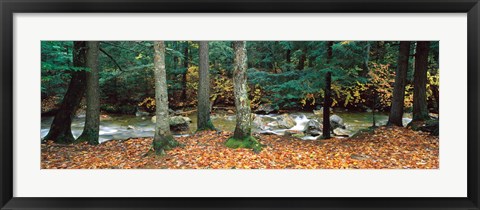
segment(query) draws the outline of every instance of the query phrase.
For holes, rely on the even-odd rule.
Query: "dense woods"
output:
[[[438,168],[439,102],[439,43],[435,41],[42,41],[42,168]],[[77,154],[78,149],[87,152]],[[106,158],[94,158],[100,154]]]

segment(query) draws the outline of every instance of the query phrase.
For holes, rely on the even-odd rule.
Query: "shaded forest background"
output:
[[[324,98],[325,72],[332,72],[332,108],[343,108],[353,111],[364,111],[374,109],[386,112],[390,109],[400,44],[396,41],[247,41],[248,63],[248,90],[252,110],[262,110],[266,105],[274,111],[285,110],[311,110],[321,107]],[[154,57],[153,42],[145,41],[100,41],[99,66],[101,70],[99,77],[101,102],[100,107],[102,112],[120,114],[134,114],[138,111],[155,112],[155,93],[153,55]],[[169,102],[169,107],[173,109],[192,109],[196,107],[197,99],[199,60],[199,43],[194,41],[165,41],[166,53],[165,57]],[[43,41],[42,46],[42,115],[51,115],[55,113],[68,87],[72,72],[85,70],[73,65],[72,55],[74,47],[72,41]],[[231,41],[209,41],[208,46],[212,106],[234,106],[233,81],[232,82],[234,53]],[[439,42],[431,42],[428,57],[426,94],[429,112],[438,113],[439,65]],[[413,96],[415,46],[417,42],[410,42],[409,58],[405,90],[404,107],[406,112],[412,112]]]

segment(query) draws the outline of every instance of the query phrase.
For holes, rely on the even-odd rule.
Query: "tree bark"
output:
[[[247,68],[247,58],[245,45],[246,45],[244,41],[235,41],[234,44],[235,57],[234,66],[234,81],[233,79],[234,86],[234,90],[236,110],[236,117],[237,117],[235,130],[234,134],[234,138],[241,139],[247,137],[251,135],[251,125],[250,114],[251,112],[249,99],[248,99],[246,70]]]
[[[173,57],[173,69],[175,69],[175,71],[178,67],[178,60],[179,60],[177,56],[175,54]],[[172,44],[173,50],[176,51],[177,51],[177,43],[175,40]]]
[[[184,64],[185,71],[182,76],[182,97],[181,95],[182,101],[185,101],[187,98],[187,79],[189,59],[189,45],[187,40],[185,43],[186,45],[184,49]]]
[[[413,103],[413,117],[412,121],[421,121],[429,119],[427,104],[426,90],[427,80],[427,70],[429,49],[430,41],[418,41],[417,45],[415,57],[415,65],[414,80]]]
[[[199,77],[198,96],[197,129],[198,131],[205,130],[216,130],[210,118],[210,88],[209,65],[209,50],[207,41],[199,41]]]
[[[156,114],[155,135],[154,133],[153,147],[157,155],[164,155],[166,150],[168,150],[174,147],[178,146],[178,142],[173,138],[170,131],[168,109],[168,95],[166,79],[165,56],[165,46],[164,41],[154,41],[154,48],[155,52],[154,57],[154,66],[155,88]]]
[[[234,65],[233,80],[235,101],[236,111],[236,125],[233,137],[227,140],[226,147],[236,148],[241,147],[248,148],[252,148],[256,151],[260,151],[261,147],[257,140],[251,136],[251,112],[250,103],[248,98],[247,85],[247,77],[246,73],[247,67],[246,41],[235,41],[233,42],[235,54]]]
[[[291,62],[291,50],[289,49],[287,49],[286,54],[286,61],[289,65]]]
[[[70,73],[71,77],[69,85],[66,93],[61,104],[59,109],[54,118],[48,133],[44,138],[44,140],[52,140],[57,143],[73,143],[75,139],[72,134],[71,129],[71,123],[76,111],[77,110],[85,92],[86,82],[86,72],[82,70],[83,71],[73,71]],[[82,41],[74,41],[73,64],[76,67],[86,67],[86,42]]]
[[[369,41],[366,41],[366,45],[364,61],[362,64],[362,69],[361,76],[366,78],[370,70],[369,69],[368,63],[370,58],[370,50],[371,46]]]
[[[83,131],[79,138],[75,142],[81,142],[85,141],[90,144],[95,145],[99,143],[100,110],[100,97],[98,60],[99,50],[99,41],[87,41],[87,67],[91,70],[86,73],[87,86],[86,93],[86,99],[87,105],[85,123]]]
[[[332,41],[328,41],[327,44],[327,64],[331,64],[330,63],[333,57],[333,46],[334,42]]]
[[[297,67],[298,70],[303,70],[305,66],[306,56],[307,52],[307,48],[305,45],[302,50],[302,54]]]
[[[393,125],[402,127],[403,125],[402,119],[403,117],[404,102],[406,79],[409,62],[410,45],[411,45],[410,41],[401,41],[400,43],[395,79],[394,87],[393,92],[392,105],[391,105],[389,117],[387,125],[391,126]]]
[[[326,75],[326,81],[325,94],[323,110],[323,139],[327,139],[331,138],[330,135],[330,126],[331,128],[330,121],[330,116],[331,96],[331,72],[327,72]]]

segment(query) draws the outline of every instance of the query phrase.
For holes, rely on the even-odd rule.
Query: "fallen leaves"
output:
[[[249,149],[231,149],[224,146],[224,142],[233,134],[229,132],[201,132],[189,137],[180,137],[176,139],[183,145],[167,152],[165,156],[160,157],[150,154],[152,139],[148,138],[129,139],[124,141],[114,140],[95,146],[86,144],[70,145],[61,145],[50,142],[42,144],[42,158],[41,165],[42,169],[98,169],[105,168],[116,169],[145,168],[168,169],[406,169],[411,168],[434,169],[439,168],[439,143],[438,138],[424,133],[396,127],[380,127],[372,133],[364,133],[354,138],[349,138],[312,141],[299,140],[292,137],[288,137],[272,135],[260,135],[256,137],[264,146],[261,152],[256,153]]]

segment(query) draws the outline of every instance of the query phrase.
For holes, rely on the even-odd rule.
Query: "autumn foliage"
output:
[[[142,168],[163,169],[439,169],[439,139],[426,133],[414,131],[406,128],[392,127],[381,127],[373,131],[364,132],[352,138],[336,138],[329,140],[308,141],[289,137],[273,135],[257,135],[256,137],[264,147],[258,154],[249,149],[230,149],[223,144],[232,134],[228,132],[201,132],[189,137],[182,137],[176,138],[183,146],[166,152],[165,156],[160,157],[150,154],[152,138],[139,138],[122,141],[118,140],[108,141],[96,146],[92,146],[87,144],[65,145],[48,142],[41,145],[42,156],[41,169],[121,169]]]

